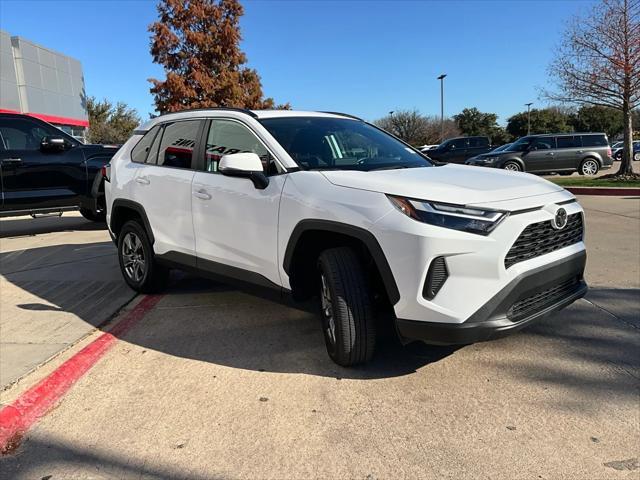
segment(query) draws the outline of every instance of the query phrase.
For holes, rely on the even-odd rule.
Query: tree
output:
[[[620,111],[609,107],[583,105],[576,114],[572,115],[569,121],[575,132],[605,132],[611,141],[624,131],[624,124],[622,115]]]
[[[275,108],[272,98],[263,98],[260,78],[255,70],[244,66],[247,60],[239,45],[241,38],[239,19],[243,14],[243,9],[238,0],[160,0],[158,6],[159,20],[148,27],[151,34],[151,52],[154,62],[164,66],[166,80],[150,79],[157,110],[162,113],[191,108],[217,107],[221,106],[256,109]],[[289,108],[288,104],[279,108]]]
[[[493,113],[486,113],[480,112],[477,108],[473,107],[474,108],[466,108],[460,113],[453,117],[462,133],[471,136],[489,136],[493,129],[497,128],[497,115]]]
[[[570,119],[570,114],[564,109],[556,107],[551,107],[543,109],[531,109],[530,113],[531,129],[531,134],[555,133],[562,132],[568,132],[573,129],[569,123]],[[507,132],[515,138],[527,135],[528,131],[528,111],[523,111],[512,116],[508,119],[506,128]]]
[[[94,97],[87,98],[87,108],[89,119],[89,128],[87,134],[87,139],[90,143],[103,144],[122,144],[131,136],[133,131],[140,123],[140,119],[135,109],[129,108],[125,103],[121,102],[114,104],[108,100],[104,99],[99,101]]]
[[[454,119],[459,129],[464,135],[475,136],[486,136],[490,138],[493,144],[502,144],[507,143],[509,137],[505,131],[497,123],[498,114],[480,112],[476,107],[471,108],[465,108],[461,113],[454,115]]]
[[[400,138],[406,142],[413,145],[418,146],[426,144],[434,144],[439,142],[441,132],[440,117],[425,116],[415,110],[398,110],[393,113],[375,121],[374,124]],[[445,119],[444,128],[445,138],[458,135],[459,131],[454,121],[450,119]]]
[[[631,160],[633,135],[632,117],[634,108],[640,106],[640,0],[603,0],[591,8],[588,14],[576,17],[569,24],[555,58],[549,68],[549,72],[556,85],[556,92],[545,92],[545,96],[553,100],[576,104],[593,105],[613,108],[621,112],[623,117],[624,145],[624,153],[618,175],[628,175],[633,173]]]

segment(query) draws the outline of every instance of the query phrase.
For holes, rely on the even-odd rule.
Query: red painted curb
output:
[[[146,296],[120,321],[109,331],[104,333],[66,361],[49,375],[34,386],[22,394],[14,402],[0,410],[0,454],[10,453],[18,446],[23,435],[35,422],[49,411],[66,393],[116,342],[118,337],[127,332],[151,310],[163,296]]]
[[[597,195],[620,196],[625,196],[627,195],[636,196],[640,195],[640,188],[626,187],[563,187],[567,190],[576,195]]]

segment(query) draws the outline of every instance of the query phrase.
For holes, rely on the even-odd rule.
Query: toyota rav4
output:
[[[163,115],[141,126],[113,158],[106,172],[107,223],[117,247],[123,278],[135,291],[155,292],[165,284],[170,268],[179,268],[245,285],[257,286],[297,300],[319,298],[321,323],[329,356],[343,367],[370,360],[376,341],[376,315],[387,305],[401,341],[421,340],[433,344],[465,344],[500,337],[568,305],[585,294],[587,287],[583,277],[586,255],[583,240],[583,210],[569,192],[545,180],[529,174],[453,165],[435,165],[417,150],[367,122],[345,114],[284,111],[252,111],[227,108],[188,111]]]

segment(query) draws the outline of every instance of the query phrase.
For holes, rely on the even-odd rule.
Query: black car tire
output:
[[[636,161],[640,161],[640,152],[637,152],[633,154],[633,160]]]
[[[360,259],[355,251],[348,247],[339,247],[326,250],[321,253],[318,262],[322,326],[328,354],[336,364],[347,367],[366,362],[372,358],[375,349],[376,337],[375,322],[370,294],[364,270]]]
[[[586,158],[581,162],[579,170],[579,175],[584,175],[591,176],[596,175],[599,170],[599,164],[597,160],[593,158]]]
[[[80,208],[79,210],[82,216],[86,219],[95,222],[105,222],[106,217],[106,213],[103,209],[96,212],[90,209],[84,208]]]
[[[122,274],[126,282],[133,290],[143,293],[154,293],[160,291],[167,285],[170,270],[156,262],[154,252],[145,229],[137,220],[132,220],[125,223],[118,235],[118,258]]]
[[[522,171],[522,167],[521,166],[518,162],[514,161],[508,161],[503,165],[503,169],[511,171],[516,171],[520,172]]]

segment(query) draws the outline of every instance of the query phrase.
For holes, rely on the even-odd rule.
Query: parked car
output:
[[[491,151],[493,147],[491,145],[488,137],[476,136],[470,137],[459,137],[446,140],[437,147],[428,151],[427,154],[430,158],[439,162],[464,164],[466,160],[472,157]]]
[[[106,172],[107,224],[114,239],[124,280],[135,290],[148,293],[162,288],[172,267],[268,291],[297,300],[317,297],[328,355],[339,365],[348,366],[370,360],[376,344],[376,314],[386,307],[394,313],[383,317],[394,323],[403,342],[418,340],[438,344],[465,344],[503,336],[568,305],[585,294],[587,287],[583,277],[586,255],[583,240],[583,210],[570,192],[541,178],[488,169],[478,170],[458,165],[436,165],[406,143],[357,118],[337,113],[208,109],[162,115],[142,125],[113,158]]]
[[[99,145],[85,145],[47,122],[23,114],[0,114],[0,155],[1,195],[0,216],[48,213],[79,209],[84,217],[93,221],[103,221],[105,216],[104,205],[104,186],[101,170],[117,150]]]
[[[555,134],[533,135],[520,138],[506,149],[498,153],[485,156],[466,162],[470,165],[503,168],[507,170],[546,173],[555,172],[565,174],[577,171],[582,175],[595,175],[599,170],[610,168],[613,162],[607,136],[603,133],[577,133],[573,134]]]
[[[465,164],[469,164],[469,162],[473,162],[477,160],[482,160],[487,157],[490,157],[495,154],[501,152],[505,150],[511,146],[511,143],[508,143],[495,148],[489,152],[478,155],[474,157],[469,158],[465,163]]]
[[[618,142],[614,145],[619,145],[616,149],[612,147],[613,153],[613,158],[618,161],[622,160],[623,151],[623,142]],[[640,141],[633,141],[633,155],[632,159],[635,161],[640,161]]]

